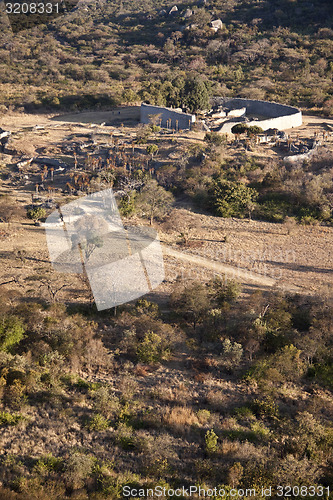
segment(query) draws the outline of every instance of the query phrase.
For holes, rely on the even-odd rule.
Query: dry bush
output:
[[[198,418],[191,408],[179,406],[177,406],[173,408],[167,408],[164,415],[163,419],[165,424],[178,431],[183,431],[185,427],[194,426],[201,426]]]
[[[228,459],[231,461],[260,461],[267,455],[266,450],[263,446],[257,446],[247,441],[241,442],[237,440],[233,441],[225,439],[220,443],[219,451],[223,456],[223,460]]]
[[[196,372],[194,376],[194,380],[197,382],[204,383],[211,379],[212,378],[211,374],[202,372]]]
[[[223,409],[225,405],[225,398],[221,390],[212,390],[207,393],[206,400],[208,405],[213,409],[219,411],[223,410]]]
[[[171,387],[163,385],[159,385],[151,391],[151,395],[155,398],[168,403],[181,401],[183,402],[187,402],[191,399],[191,395],[187,387],[182,383],[177,386]]]
[[[0,198],[0,222],[6,223],[9,226],[11,222],[16,221],[23,217],[24,217],[25,213],[22,207],[15,198],[7,195],[2,195]]]
[[[126,401],[132,401],[134,396],[138,391],[139,386],[138,383],[133,376],[126,374],[121,378],[121,379],[118,385],[123,400]]]
[[[167,232],[177,232],[180,239],[180,243],[185,245],[189,245],[195,247],[195,242],[190,240],[196,239],[199,231],[201,227],[200,220],[196,217],[184,209],[174,209],[168,218],[163,227]],[[202,242],[197,242],[201,245]]]
[[[197,417],[200,423],[200,424],[205,425],[211,422],[212,422],[213,418],[210,412],[211,411],[205,410],[207,409],[202,409],[197,412]]]
[[[290,235],[294,233],[297,227],[297,222],[295,218],[293,217],[289,217],[287,216],[284,221],[284,226],[286,230],[287,235]]]
[[[136,447],[144,454],[143,459],[146,464],[149,465],[150,460],[165,459],[169,460],[173,459],[177,459],[177,454],[175,450],[175,447],[177,443],[176,438],[175,438],[169,434],[165,433],[155,436],[148,432],[144,430],[140,430],[136,432],[135,439],[135,443]]]
[[[109,371],[113,364],[113,355],[109,354],[103,343],[100,339],[91,339],[88,343],[86,347],[86,353],[85,358],[86,366],[89,371],[95,370],[99,371],[103,369]]]
[[[150,372],[149,367],[144,365],[138,364],[135,368],[134,370],[134,374],[139,377],[144,377],[148,376],[149,372]]]
[[[231,417],[229,418],[224,419],[221,427],[225,430],[233,430],[237,428],[238,427],[236,418]]]

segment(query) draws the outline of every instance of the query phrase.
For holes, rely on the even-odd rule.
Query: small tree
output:
[[[126,194],[122,197],[119,203],[119,208],[118,206],[121,215],[125,217],[127,217],[131,215],[135,212],[134,193],[135,192],[130,192],[128,195]]]
[[[250,136],[255,136],[264,132],[262,128],[258,126],[254,125],[253,126],[249,126],[247,129],[247,135]]]
[[[48,292],[50,299],[51,302],[54,303],[57,301],[57,297],[61,290],[68,286],[68,284],[66,283],[59,284],[58,280],[56,279],[49,278],[48,276],[44,275],[33,275],[35,276],[30,276],[25,279],[28,282],[36,282],[40,284],[39,288],[46,288]]]
[[[213,132],[207,132],[204,139],[209,145],[219,147],[217,146],[221,146],[226,143],[226,139],[225,135],[222,135],[217,132],[211,131]]]
[[[228,484],[232,486],[233,488],[237,487],[241,480],[243,475],[244,470],[243,467],[240,462],[236,462],[229,468],[228,472],[227,479]]]
[[[249,128],[247,124],[245,123],[241,123],[234,125],[231,130],[231,131],[234,135],[243,134],[247,132]]]
[[[17,217],[21,215],[22,210],[21,208],[14,199],[9,197],[10,196],[6,195],[0,197],[0,222],[4,222],[8,225],[8,229],[10,227],[10,223]]]
[[[147,146],[146,151],[147,153],[151,155],[151,159],[152,158],[157,154],[159,149],[157,145],[155,144],[151,144]]]
[[[238,366],[240,362],[243,355],[243,350],[242,345],[236,342],[229,341],[231,340],[227,338],[223,340],[222,347],[223,350],[222,355],[222,359],[223,365],[229,368],[236,366]]]
[[[195,331],[198,322],[203,320],[207,313],[210,305],[207,289],[200,282],[195,282],[191,285],[186,287],[179,293],[174,294],[171,299],[172,304],[177,312],[191,322]]]
[[[238,217],[243,218],[248,212],[249,205],[257,200],[258,194],[256,190],[247,186],[241,182],[233,182],[221,178],[213,182],[213,186],[210,191],[211,203],[217,214],[222,217]]]
[[[148,115],[150,124],[149,125],[150,130],[154,133],[155,137],[158,132],[160,132],[161,128],[162,120],[162,113],[157,113],[159,114],[152,114]]]
[[[106,221],[94,215],[87,215],[80,218],[75,224],[75,229],[77,230],[77,234],[72,236],[72,243],[73,247],[78,244],[80,248],[84,253],[87,261],[89,259],[96,248],[100,248],[104,245],[103,235],[109,233],[108,226]]]
[[[195,113],[209,108],[209,92],[206,84],[202,78],[198,77],[191,77],[186,80],[185,85],[183,91],[183,100],[184,106],[188,109],[190,113]]]
[[[214,278],[216,279],[211,280],[208,284],[209,289],[212,297],[216,303],[217,306],[220,307],[226,304],[233,303],[239,296],[241,292],[241,285],[234,280],[218,277]]]
[[[165,343],[161,337],[157,334],[153,332],[147,332],[143,341],[139,345],[137,349],[137,355],[139,360],[145,363],[156,363],[160,361],[169,357],[170,352],[169,348]]]
[[[137,198],[137,205],[141,210],[142,214],[148,217],[151,225],[152,225],[155,218],[164,216],[169,210],[173,202],[174,198],[172,194],[167,191],[161,186],[159,186],[156,180],[150,180],[143,188],[141,192]]]
[[[40,219],[46,217],[46,212],[44,208],[40,207],[34,207],[36,208],[29,209],[27,212],[27,216],[35,222],[36,225]]]
[[[212,430],[208,430],[205,435],[205,448],[207,453],[210,454],[214,453],[217,451],[217,447],[218,437],[214,431],[214,430],[210,429]]]
[[[135,143],[136,142],[138,144],[146,144],[149,139],[151,134],[151,130],[149,126],[145,125],[141,125],[137,130]]]

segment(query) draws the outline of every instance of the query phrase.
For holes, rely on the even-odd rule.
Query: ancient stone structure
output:
[[[231,133],[232,127],[238,123],[245,123],[249,126],[256,125],[266,131],[270,129],[276,129],[280,131],[302,126],[302,114],[300,110],[294,107],[273,102],[238,98],[214,98],[212,110],[206,113],[205,119],[202,122],[203,130],[212,130],[221,133]],[[175,109],[150,105],[143,103],[141,106],[141,123],[147,124],[152,122],[154,115],[159,115],[156,119],[156,124],[174,130],[191,129],[192,124],[196,122],[196,116],[188,113],[184,113],[181,109]]]
[[[195,123],[196,119],[195,115],[185,113],[180,109],[176,109],[157,106],[141,103],[141,123],[148,124],[154,122],[154,114],[156,117],[156,124],[168,129],[175,130],[182,130],[191,129],[193,123]]]
[[[226,119],[222,120],[222,123],[216,123],[217,131],[221,133],[230,133],[233,126],[238,123],[245,123],[249,126],[257,125],[265,131],[269,129],[273,129],[284,130],[302,126],[302,114],[300,110],[294,107],[273,102],[238,98],[215,98],[215,105],[219,108],[226,109]],[[244,117],[243,110],[246,107],[246,112]]]

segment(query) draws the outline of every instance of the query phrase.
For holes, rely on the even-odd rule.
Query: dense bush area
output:
[[[332,481],[332,397],[333,382],[331,369],[333,356],[332,332],[333,310],[332,303],[324,300],[255,292],[241,299],[239,284],[217,278],[206,283],[177,284],[171,297],[169,311],[162,314],[156,304],[143,299],[134,304],[98,314],[85,305],[78,313],[56,303],[50,306],[39,302],[17,304],[10,313],[3,312],[1,323],[9,331],[24,331],[24,336],[16,334],[10,353],[2,345],[0,356],[2,450],[0,468],[3,480],[1,498],[118,498],[126,484],[148,487],[159,485],[199,484],[206,487],[221,485],[227,490],[233,487],[259,488],[279,483],[295,485],[329,485]]]

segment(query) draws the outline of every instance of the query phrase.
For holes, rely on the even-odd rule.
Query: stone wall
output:
[[[246,107],[241,107],[243,108],[235,109],[237,108],[229,110],[226,115],[231,118],[234,117],[242,117],[246,115],[246,111],[247,111]]]
[[[140,119],[141,123],[147,124],[151,122],[149,115],[161,115],[161,127],[177,130],[191,129],[192,124],[196,121],[195,115],[189,114],[175,109],[150,105],[149,104],[141,103],[141,117]],[[158,121],[158,125],[160,124]]]
[[[275,128],[282,131],[288,129],[301,126],[302,124],[302,114],[300,110],[294,107],[273,102],[236,98],[220,98],[219,104],[230,108],[242,106],[246,107],[246,116],[253,115],[265,118],[246,122],[248,126],[256,125],[260,127],[265,131],[271,128]],[[241,123],[241,121],[233,120],[224,123],[219,130],[219,132],[224,133],[231,132],[231,128],[237,123]]]

